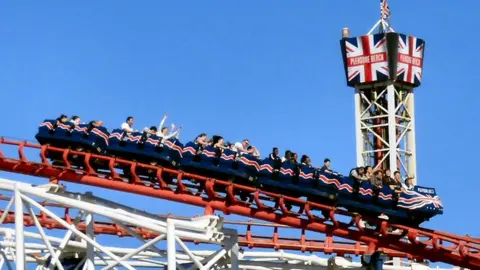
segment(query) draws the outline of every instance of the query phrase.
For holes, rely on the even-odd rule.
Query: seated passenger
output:
[[[286,150],[285,153],[284,158],[283,156],[281,160],[282,162],[282,163],[291,159],[291,152],[290,150]]]
[[[89,126],[96,127],[101,127],[103,126],[103,122],[102,120],[98,120],[96,121],[91,121],[89,122]]]
[[[298,154],[293,152],[291,153],[291,157],[290,159],[293,164],[298,165]]]
[[[100,122],[101,125],[103,125],[103,122],[102,121],[95,121],[93,120],[89,122],[86,130],[86,133],[88,133],[96,127],[99,127],[98,124]]]
[[[373,170],[372,166],[368,166],[370,165],[366,166],[365,165],[364,171],[365,169],[365,180],[370,180],[372,178],[373,174]]]
[[[248,146],[251,147],[250,150],[251,151],[248,151],[251,155],[257,158],[260,158],[260,153],[258,149],[259,148],[254,147],[256,146]]]
[[[241,142],[239,142],[235,143],[235,151],[239,154],[244,154],[249,153],[247,148],[250,144],[248,139],[245,139]]]
[[[350,177],[354,178],[356,181],[360,183],[361,182],[367,180],[365,176],[365,168],[363,167],[356,167],[358,168],[353,168],[350,172]]]
[[[405,189],[408,190],[412,190],[414,189],[413,178],[414,177],[407,177],[405,181]]]
[[[327,157],[324,161],[324,165],[320,168],[320,172],[324,172],[331,173],[333,172],[330,170],[330,161]]]
[[[390,183],[389,186],[391,189],[397,191],[395,192],[400,192],[401,190],[402,185],[401,180],[401,175],[399,171],[395,171],[394,176],[394,177]]]
[[[311,163],[311,159],[306,155],[302,155],[301,160],[301,165],[310,167],[312,166]]]
[[[155,135],[157,132],[157,128],[155,126],[151,126],[150,128],[145,127],[143,131],[145,134],[146,132],[146,136],[149,137],[152,135]]]
[[[383,173],[382,170],[378,169],[380,170],[376,170],[372,175],[370,179],[370,184],[371,182],[372,186],[378,189],[381,189],[383,185],[382,184]]]
[[[216,136],[213,136],[211,146],[213,146],[219,153],[223,152],[226,148],[224,144],[224,140],[223,137],[214,135]]]
[[[391,176],[391,171],[388,167],[385,171],[384,175],[382,179],[383,185],[385,186],[389,186],[395,182],[395,181]],[[392,189],[391,186],[390,188]]]
[[[169,139],[172,138],[176,138],[178,139],[180,132],[182,129],[182,127],[179,127],[175,132],[175,126],[172,122],[171,127],[172,125],[170,134],[169,132],[168,134],[168,127],[165,127],[163,126],[168,116],[168,114],[166,113],[161,121],[161,122],[158,128],[157,136],[162,137],[162,142],[164,142]]]
[[[127,117],[126,122],[122,123],[121,128],[124,132],[129,133],[136,131],[133,129],[134,119],[132,116],[128,116],[130,117]]]
[[[279,156],[278,155],[279,151],[277,147],[275,147],[272,149],[272,153],[269,155],[269,159],[273,161],[279,161],[281,160]]]
[[[78,126],[80,123],[80,117],[78,116],[72,116],[69,122],[73,124],[73,126]]]
[[[56,126],[59,124],[67,122],[68,118],[67,115],[63,114],[61,116],[56,119],[55,127]]]
[[[198,135],[195,139],[194,143],[198,145],[199,145],[200,148],[198,149],[202,149],[206,147],[207,145],[208,147],[207,137],[206,133],[201,133],[203,134]]]

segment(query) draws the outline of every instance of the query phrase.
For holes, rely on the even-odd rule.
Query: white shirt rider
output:
[[[122,123],[121,128],[124,132],[130,133],[136,131],[133,128],[134,121],[133,117],[128,117],[126,122]]]
[[[179,137],[180,132],[182,128],[181,127],[175,131],[173,131],[175,127],[176,126],[172,123],[172,131],[170,134],[166,134],[168,133],[168,128],[167,128],[163,131],[161,131],[165,128],[163,126],[168,116],[168,114],[165,114],[157,130],[156,136],[162,137],[162,142],[166,141],[166,140],[174,137],[178,139]]]

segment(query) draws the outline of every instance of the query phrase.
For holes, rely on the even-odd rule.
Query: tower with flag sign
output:
[[[357,159],[357,166],[372,166],[376,169],[390,169],[392,173],[398,170],[405,177],[412,177],[417,184],[414,108],[414,89],[420,85],[422,81],[425,41],[419,38],[395,32],[391,26],[390,21],[391,12],[387,0],[380,0],[380,18],[368,33],[362,36],[350,37],[349,28],[343,28],[343,36],[340,42],[345,70],[346,82],[348,86],[355,88],[355,104]]]

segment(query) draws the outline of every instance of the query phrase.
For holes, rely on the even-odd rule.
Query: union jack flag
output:
[[[390,16],[390,11],[389,6],[387,2],[387,0],[380,0],[381,17],[384,21],[385,20]]]
[[[389,77],[389,73],[387,57],[387,46],[386,39],[384,34],[376,34],[374,35],[370,35],[345,39],[345,43],[347,72],[347,84],[351,86],[356,84],[387,80]]]
[[[401,81],[413,84],[417,86],[420,85],[422,76],[423,66],[424,50],[425,44],[424,40],[411,36],[407,36],[403,34],[399,34],[398,53],[397,77],[397,81]]]

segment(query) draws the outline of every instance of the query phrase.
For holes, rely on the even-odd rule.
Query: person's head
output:
[[[365,168],[363,167],[358,167],[358,174],[359,174],[361,175],[365,173]]]
[[[295,161],[299,160],[298,159],[298,154],[296,153],[291,153],[291,159]]]
[[[63,114],[58,118],[59,121],[63,123],[67,121],[68,121],[68,119],[67,115]]]
[[[96,121],[97,128],[98,127],[104,126],[103,125],[103,121],[101,120],[100,120]]]
[[[310,164],[310,158],[306,155],[302,155],[301,159],[301,163],[304,163],[308,165]]]
[[[385,176],[391,177],[391,171],[388,167],[385,171]]]
[[[377,179],[381,179],[383,176],[383,171],[379,169],[380,170],[376,170],[374,173],[374,174]]]
[[[76,116],[72,116],[71,118],[72,122],[73,122],[78,125],[80,122],[80,117],[75,115]]]
[[[330,161],[327,157],[324,161],[324,166],[328,168],[330,168]]]
[[[224,141],[223,137],[216,135],[215,134],[212,138],[212,141],[213,145],[217,144],[217,143],[222,145],[224,142]]]
[[[245,148],[247,148],[250,144],[249,140],[248,139],[244,139],[242,142],[242,146]]]
[[[401,175],[399,171],[395,171],[394,174],[394,179],[397,181],[401,181]]]
[[[276,147],[274,147],[272,151],[272,153],[274,156],[278,156],[279,153],[279,149]]]
[[[168,128],[166,127],[162,127],[161,132],[162,135],[166,135],[168,131]]]
[[[157,128],[155,126],[151,126],[150,129],[150,133],[155,134],[157,132]]]
[[[286,150],[285,153],[285,159],[290,159],[292,154],[290,150]]]
[[[408,186],[408,187],[413,186],[413,178],[409,177],[405,180],[405,185]]]
[[[130,117],[127,117],[126,122],[130,127],[134,124],[134,118],[132,116],[128,116]]]
[[[368,174],[371,174],[373,170],[374,169],[370,166],[366,166],[365,168],[365,172]]]

